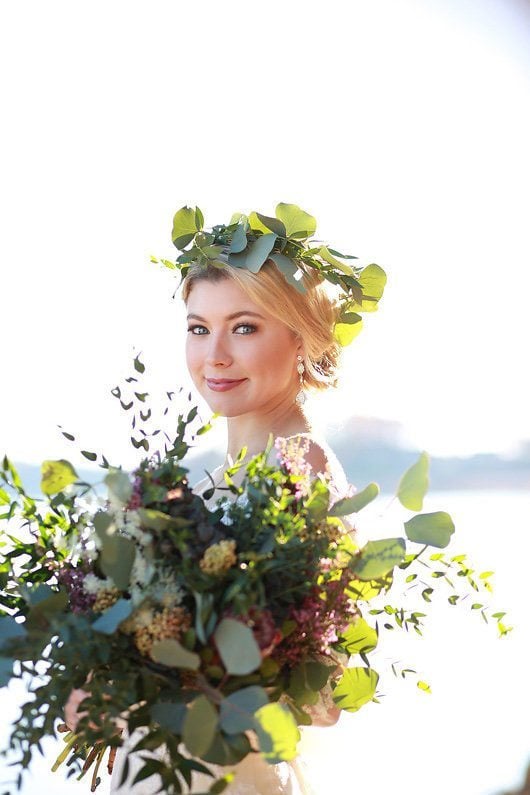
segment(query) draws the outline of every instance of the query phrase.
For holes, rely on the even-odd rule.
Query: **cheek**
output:
[[[196,346],[192,344],[194,343],[188,337],[185,348],[185,353],[187,369],[192,376],[195,370],[196,371],[199,366],[200,360],[200,356]]]
[[[289,353],[290,348],[288,340],[280,342],[277,339],[261,345],[253,351],[254,357],[252,365],[254,372],[259,376],[261,376],[260,380],[272,383],[275,388],[286,386],[290,381],[292,377],[292,363]]]

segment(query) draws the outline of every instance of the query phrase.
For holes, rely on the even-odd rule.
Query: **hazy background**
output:
[[[99,451],[130,468],[142,455],[129,445],[129,420],[109,391],[132,372],[132,359],[138,351],[147,366],[147,386],[154,397],[189,383],[183,358],[184,318],[173,274],[149,262],[150,255],[175,257],[170,238],[172,213],[184,204],[201,206],[208,225],[228,221],[233,211],[273,213],[278,201],[295,202],[318,218],[317,237],[388,271],[388,286],[377,313],[365,316],[365,329],[345,353],[341,387],[311,407],[356,484],[375,477],[391,493],[400,472],[423,448],[433,456],[433,486],[445,490],[443,509],[466,502],[462,547],[485,555],[485,566],[499,570],[501,607],[527,600],[522,567],[517,578],[498,541],[521,557],[527,535],[530,474],[530,426],[527,375],[529,267],[530,4],[513,0],[380,0],[365,2],[173,2],[29,0],[0,6],[1,125],[0,130],[1,306],[0,447],[36,481],[42,459],[66,457],[77,465],[87,464],[78,449]],[[527,756],[518,733],[503,734],[513,753],[497,760],[496,773],[459,791],[453,786],[452,795],[491,795],[520,781]],[[501,712],[498,680],[490,667],[491,722],[516,720],[522,705],[530,707],[529,689],[519,692],[511,712]],[[225,435],[220,421],[202,441],[196,469],[220,456]],[[521,636],[505,648],[502,666],[517,666],[523,648]],[[400,743],[402,714],[387,699],[388,723]],[[408,772],[408,794],[436,791],[419,770],[416,786]],[[484,764],[485,746],[479,742],[468,750],[471,770]],[[76,435],[79,446],[63,439],[57,424]],[[434,769],[441,752],[439,739],[427,767]],[[485,632],[467,638],[476,651]],[[496,517],[489,536],[482,533],[487,518]],[[459,680],[455,671],[447,681],[449,690]],[[450,786],[438,770],[438,785]]]

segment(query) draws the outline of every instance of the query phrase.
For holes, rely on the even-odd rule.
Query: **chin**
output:
[[[218,394],[213,396],[211,393],[207,395],[202,395],[206,401],[211,410],[221,416],[229,418],[245,414],[256,409],[256,400],[252,401],[248,396],[244,399],[232,397],[226,393],[223,395]]]

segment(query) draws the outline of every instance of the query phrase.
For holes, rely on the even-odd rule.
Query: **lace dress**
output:
[[[226,767],[208,764],[213,773],[220,777],[229,772],[235,772],[235,779],[224,791],[225,795],[317,795],[310,785],[310,771],[301,753],[294,761],[269,765],[258,752],[247,756],[238,764]],[[129,755],[129,773],[123,786],[119,787],[127,750],[133,747],[148,730],[142,728],[135,730],[130,737],[125,726],[124,731],[124,744],[117,752],[111,782],[110,795],[153,795],[160,791],[161,782],[157,773],[133,786],[132,782],[143,763],[142,758],[163,758],[164,752],[162,747],[153,752],[144,750]],[[325,441],[318,440],[318,444],[325,450],[327,462],[325,474],[330,492],[330,504],[352,492],[340,463]],[[321,726],[333,725],[337,719],[337,710],[331,696],[331,688],[329,684],[316,704],[305,708],[311,715],[314,725]],[[192,793],[207,793],[213,782],[213,778],[194,772]],[[349,530],[354,530],[351,524],[345,516],[345,523]],[[188,756],[185,746],[178,748],[183,755]],[[310,434],[296,434],[303,437]],[[302,740],[303,745],[303,728],[301,728]]]

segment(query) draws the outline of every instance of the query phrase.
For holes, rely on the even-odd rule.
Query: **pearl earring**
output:
[[[303,358],[301,355],[297,355],[298,364],[297,365],[297,371],[299,375],[300,385],[300,389],[295,399],[297,404],[301,406],[305,403],[306,397],[303,389],[304,383],[303,375],[305,371],[305,367],[303,362]]]

